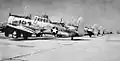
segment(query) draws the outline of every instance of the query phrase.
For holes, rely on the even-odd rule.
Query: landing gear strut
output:
[[[73,37],[71,37],[71,40],[73,40]]]

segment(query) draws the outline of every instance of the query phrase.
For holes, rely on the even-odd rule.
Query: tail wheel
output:
[[[52,34],[55,35],[58,33],[58,28],[57,27],[53,27],[51,30]]]

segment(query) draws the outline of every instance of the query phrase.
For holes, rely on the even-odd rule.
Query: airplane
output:
[[[78,21],[78,26],[66,25],[63,26],[67,29],[61,30],[63,31],[58,31],[57,36],[58,37],[71,37],[71,39],[72,41],[74,36],[75,37],[84,36],[84,27],[83,18],[81,17],[79,17],[77,21]]]
[[[92,35],[94,35],[93,29],[94,30],[93,28],[89,28],[84,26],[84,21],[82,17],[79,17],[77,21],[78,23],[78,25],[76,26],[73,24],[69,25],[65,25],[66,28],[68,28],[62,31],[59,31],[57,35],[59,37],[71,37],[71,40],[73,40],[73,37],[79,37],[87,35],[90,37],[92,37]]]
[[[23,16],[13,15],[10,13],[8,18],[7,25],[4,32],[5,32],[5,36],[8,37],[9,37],[10,33],[14,39],[15,38],[21,37],[21,35],[22,35],[24,39],[28,39],[26,38],[33,36],[31,35],[36,35],[36,37],[38,37],[42,35],[43,34],[50,34],[54,35],[58,33],[58,31],[62,31],[63,30],[67,28],[65,28],[63,23],[59,23],[51,22],[48,17],[48,15],[36,16],[35,16],[32,18],[27,16]]]

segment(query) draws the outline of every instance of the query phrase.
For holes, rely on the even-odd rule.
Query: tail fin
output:
[[[9,13],[9,16],[11,16],[11,13]]]
[[[79,17],[78,20],[78,32],[79,36],[83,36],[84,34],[84,21],[82,17]]]
[[[61,17],[60,23],[64,22],[63,21],[63,17]]]

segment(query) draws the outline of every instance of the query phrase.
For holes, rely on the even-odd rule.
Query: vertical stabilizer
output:
[[[79,17],[78,20],[78,34],[81,36],[85,35],[84,34],[84,21],[82,17]]]
[[[64,23],[64,20],[62,16],[60,22],[60,23]]]

